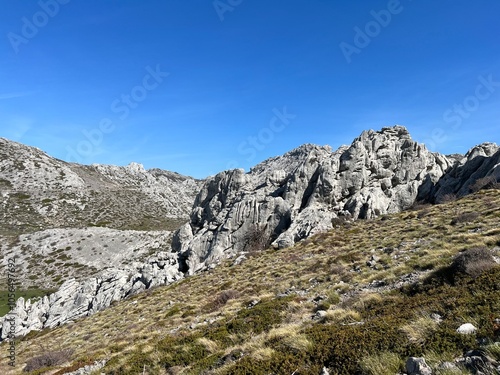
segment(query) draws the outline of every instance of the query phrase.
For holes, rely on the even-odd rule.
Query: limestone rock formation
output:
[[[51,157],[39,149],[0,138],[0,272],[0,283],[5,279],[4,269],[8,258],[16,258],[19,277],[17,288],[24,289],[31,287],[54,289],[63,281],[73,277],[79,281],[92,276],[105,267],[121,268],[133,261],[144,261],[146,256],[162,250],[170,250],[172,232],[188,220],[190,211],[201,181],[172,172],[157,169],[145,170],[141,164],[133,163],[125,167],[98,165],[88,166],[65,162]]]
[[[110,268],[103,271],[95,277],[79,282],[74,279],[67,280],[55,293],[33,302],[19,297],[16,303],[16,307],[5,317],[0,318],[0,341],[5,339],[9,334],[11,326],[15,327],[14,336],[23,336],[33,330],[40,330],[44,328],[53,328],[79,318],[93,314],[111,305],[111,303],[158,285],[167,285],[184,277],[179,271],[176,254],[160,252],[143,263],[135,263],[130,267],[123,269]],[[15,325],[11,324],[10,319],[15,319]]]
[[[427,364],[424,358],[418,357],[409,357],[405,365],[406,371],[408,375],[432,375],[432,370]]]
[[[452,165],[451,161],[442,155],[428,151],[425,146],[412,140],[405,127],[397,126],[376,131],[364,131],[349,147],[343,146],[334,152],[327,146],[304,145],[282,156],[266,160],[245,174],[242,170],[226,171],[206,180],[196,198],[189,222],[176,232],[172,247],[181,254],[183,270],[191,274],[226,257],[231,257],[242,251],[248,251],[249,238],[257,233],[276,248],[286,247],[317,232],[332,228],[332,219],[339,217],[346,218],[370,218],[382,214],[396,212],[411,206],[423,190],[430,192],[432,188]]]
[[[493,143],[484,143],[474,147],[463,157],[456,162],[429,192],[422,191],[419,198],[433,202],[441,202],[446,195],[452,195],[459,197],[466,195],[472,192],[474,184],[479,179],[490,177],[496,181],[500,180],[500,147]]]
[[[223,259],[237,256],[235,264],[245,258],[244,254],[271,245],[278,249],[285,248],[313,234],[330,229],[339,221],[369,218],[406,209],[419,200],[437,202],[447,194],[466,195],[477,180],[486,177],[498,182],[500,175],[500,148],[493,144],[482,144],[470,150],[464,157],[457,155],[446,156],[431,152],[412,139],[404,127],[396,126],[376,131],[365,131],[349,146],[343,146],[334,152],[329,146],[304,145],[283,155],[269,159],[257,165],[247,173],[242,170],[224,171],[202,182],[172,173],[158,170],[146,170],[136,163],[126,167],[100,166],[81,166],[52,159],[40,151],[0,139],[0,152],[7,150],[0,158],[0,212],[4,225],[0,228],[6,237],[1,253],[20,256],[24,253],[73,257],[80,264],[94,265],[92,257],[103,256],[110,267],[88,278],[67,280],[56,293],[37,301],[18,300],[13,314],[16,318],[16,335],[23,335],[32,330],[53,327],[93,313],[107,307],[113,302],[157,285],[164,285],[213,266]],[[168,246],[170,235],[167,230],[138,235],[136,231],[123,231],[142,223],[147,227],[166,224],[160,218],[169,218],[190,220],[174,233],[171,252]],[[0,318],[0,340],[6,337],[10,325],[6,318]],[[73,246],[70,236],[79,244],[91,234],[91,246]],[[23,156],[17,159],[7,154],[15,150]],[[86,229],[89,223],[109,227]],[[146,254],[156,254],[144,262],[140,261]],[[124,246],[125,236],[130,237],[130,246]],[[122,236],[121,245],[110,243]],[[131,258],[130,264],[122,260]]]

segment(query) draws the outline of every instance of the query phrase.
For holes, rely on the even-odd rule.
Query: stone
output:
[[[469,323],[466,323],[457,328],[456,332],[462,334],[466,335],[475,333],[477,330],[477,329],[473,324]]]
[[[97,361],[90,365],[87,365],[75,371],[71,372],[65,373],[65,375],[85,375],[96,374],[97,372],[98,371],[104,367],[107,361],[105,360],[100,360],[102,361]]]
[[[313,319],[319,320],[324,319],[327,315],[327,311],[323,310],[318,310],[313,317]]]
[[[457,362],[471,371],[476,374],[493,374],[497,373],[500,366],[500,362],[492,358],[483,351],[481,350],[471,350],[465,353],[464,357],[458,359]]]
[[[461,374],[462,372],[458,366],[455,363],[451,362],[443,362],[437,367],[441,370],[445,370],[448,373],[454,373]]]
[[[408,375],[432,375],[432,370],[427,364],[424,358],[418,357],[410,357],[406,362],[405,368]]]

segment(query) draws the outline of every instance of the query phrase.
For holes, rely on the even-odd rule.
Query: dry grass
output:
[[[409,324],[402,326],[401,330],[407,337],[410,342],[418,345],[422,345],[429,338],[431,333],[437,328],[438,322],[426,314],[425,314]]]
[[[360,363],[363,370],[366,375],[393,375],[400,372],[398,371],[403,368],[403,360],[396,354],[388,352],[384,352],[376,355],[367,356],[362,359]]]

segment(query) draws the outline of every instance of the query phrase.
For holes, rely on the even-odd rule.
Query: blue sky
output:
[[[165,0],[161,1],[47,0],[35,1],[1,0],[0,8],[0,136],[38,147],[55,157],[69,161],[125,165],[132,161],[197,177],[204,177],[222,170],[237,167],[246,169],[271,156],[279,155],[304,143],[329,144],[334,148],[349,143],[364,130],[397,124],[405,125],[416,140],[426,143],[431,150],[445,153],[464,152],[474,145],[486,141],[500,142],[500,21],[500,1],[441,0],[339,1],[329,0]]]

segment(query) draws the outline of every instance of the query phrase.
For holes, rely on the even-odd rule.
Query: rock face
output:
[[[407,361],[405,366],[407,374],[410,375],[432,375],[432,370],[427,364],[424,358],[416,357],[410,357]]]
[[[76,319],[93,314],[111,305],[111,303],[158,285],[167,285],[184,277],[179,271],[176,254],[160,252],[143,263],[137,263],[126,269],[109,268],[101,272],[98,276],[79,282],[74,279],[67,280],[58,291],[37,301],[33,302],[19,298],[16,303],[16,307],[5,317],[0,318],[0,341],[5,339],[9,334],[11,326],[15,327],[14,336],[22,336],[33,330],[40,330],[44,328],[53,328]],[[11,319],[15,319],[15,325],[11,324]]]
[[[286,247],[317,232],[332,228],[332,218],[370,218],[382,214],[400,211],[411,206],[419,193],[430,192],[433,187],[453,164],[449,159],[442,155],[428,151],[425,146],[413,141],[405,127],[397,126],[379,131],[365,131],[349,147],[343,146],[334,152],[328,147],[304,145],[282,156],[264,161],[246,174],[241,170],[226,171],[206,180],[197,197],[191,215],[191,220],[176,232],[172,247],[181,254],[183,270],[191,274],[224,258],[248,249],[249,239],[258,234],[277,248]]]
[[[475,182],[480,179],[489,177],[497,181],[500,181],[500,147],[493,143],[484,143],[474,147],[462,158],[455,163],[430,191],[422,191],[419,198],[433,202],[441,202],[445,196],[450,194],[459,197],[469,194]]]

